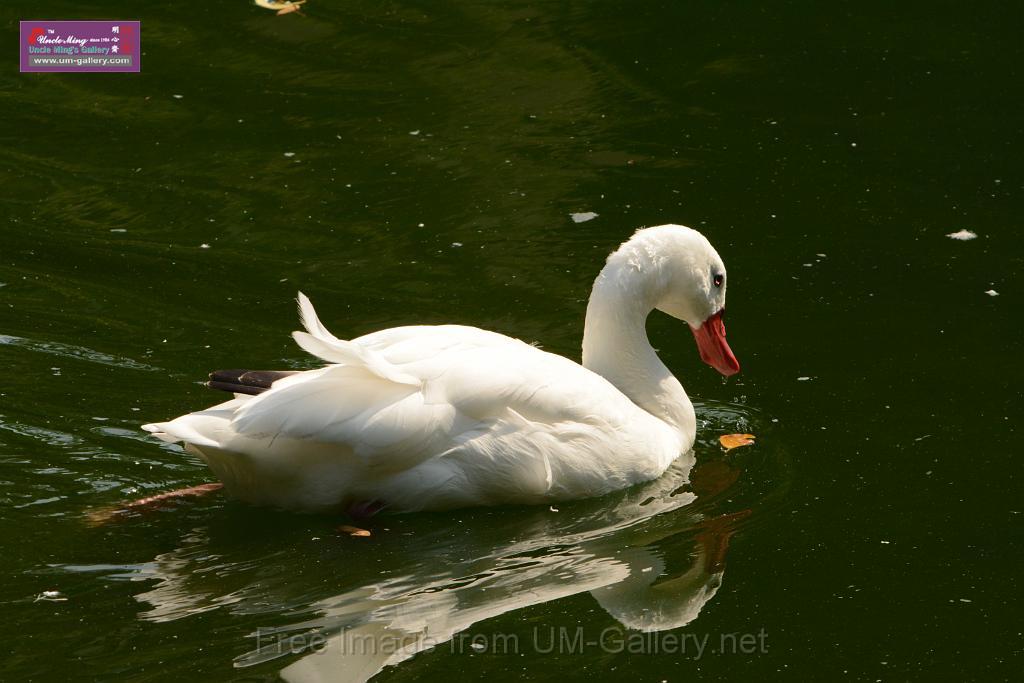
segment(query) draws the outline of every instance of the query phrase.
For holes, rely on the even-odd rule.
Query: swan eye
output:
[[[723,283],[724,279],[724,275],[720,274],[713,274],[713,280],[715,287],[721,287]]]

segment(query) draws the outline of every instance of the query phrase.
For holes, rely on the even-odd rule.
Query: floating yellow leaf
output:
[[[340,525],[337,529],[338,532],[345,533],[353,537],[371,537],[371,531],[350,525]]]
[[[720,444],[727,451],[735,448],[754,444],[755,435],[749,434],[727,434],[719,437]]]

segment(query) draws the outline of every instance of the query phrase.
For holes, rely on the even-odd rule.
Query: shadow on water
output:
[[[723,585],[730,538],[768,510],[786,487],[781,464],[773,449],[747,448],[724,454],[714,441],[718,434],[740,428],[761,433],[766,428],[753,410],[733,403],[697,404],[704,439],[657,480],[600,498],[545,507],[512,507],[374,518],[370,539],[350,538],[334,531],[338,519],[283,514],[226,502],[186,514],[191,523],[201,512],[207,519],[180,538],[178,547],[139,565],[62,566],[65,571],[103,574],[113,580],[156,582],[133,597],[146,608],[137,617],[146,622],[171,622],[218,610],[255,618],[255,631],[234,634],[235,668],[279,669],[285,681],[360,681],[447,642],[487,619],[587,593],[621,626],[637,632],[659,632],[691,625]],[[161,526],[179,514],[156,514],[134,523]],[[251,649],[238,655],[237,643],[243,640]]]

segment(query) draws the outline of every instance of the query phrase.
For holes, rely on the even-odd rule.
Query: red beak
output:
[[[724,309],[709,317],[698,329],[694,329],[693,333],[703,361],[717,370],[724,376],[730,376],[739,372],[740,368],[739,363],[727,343],[725,327],[722,318],[724,313]]]

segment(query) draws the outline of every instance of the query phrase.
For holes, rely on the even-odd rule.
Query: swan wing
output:
[[[380,473],[408,469],[499,430],[509,423],[521,424],[523,420],[544,425],[563,424],[574,421],[624,421],[636,408],[605,380],[569,360],[500,334],[461,325],[411,326],[384,330],[350,341],[339,340],[322,325],[307,297],[299,294],[299,306],[305,332],[294,333],[302,348],[336,364],[277,380],[272,389],[241,404],[231,420],[231,430],[242,436],[267,442],[280,438],[339,446],[357,456],[367,468]]]
[[[266,443],[279,439],[334,446],[341,450],[339,457],[351,453],[366,467],[380,473],[399,471],[412,467],[439,450],[444,450],[452,433],[457,433],[470,427],[469,421],[449,404],[428,404],[421,387],[384,378],[361,367],[349,365],[334,365],[308,372],[275,383],[273,389],[248,401],[239,408],[231,420],[231,428],[236,434]]]

